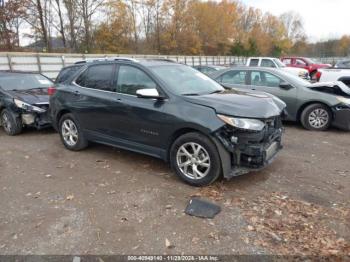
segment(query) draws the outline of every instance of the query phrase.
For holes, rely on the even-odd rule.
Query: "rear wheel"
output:
[[[205,186],[214,182],[221,174],[221,166],[220,157],[215,145],[209,138],[199,133],[188,133],[176,139],[171,148],[170,155],[171,166],[182,180],[191,185],[196,186]]]
[[[59,122],[59,131],[61,139],[62,142],[67,149],[74,151],[78,151],[83,149],[87,147],[89,142],[85,139],[81,129],[78,123],[72,114],[67,114],[62,116]]]
[[[1,113],[1,124],[4,130],[8,135],[12,136],[20,134],[22,131],[23,125],[21,120],[13,114],[10,110],[6,109],[3,109]]]
[[[326,106],[322,104],[312,104],[306,107],[303,111],[301,115],[301,122],[304,128],[315,131],[323,131],[328,129],[331,124],[331,122],[332,118],[330,109]]]

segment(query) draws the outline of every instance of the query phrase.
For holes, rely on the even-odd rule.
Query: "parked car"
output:
[[[288,120],[301,122],[304,128],[311,130],[325,130],[331,125],[350,131],[350,89],[341,82],[325,83],[317,83],[313,84],[291,74],[271,68],[247,67],[240,68],[232,68],[212,74],[211,77],[226,87],[237,88],[267,92],[277,96],[287,104]]]
[[[228,178],[263,168],[271,162],[281,148],[282,127],[281,122],[281,115],[286,105],[279,99],[269,95],[257,95],[250,91],[226,90],[220,85],[205,75],[188,66],[170,62],[149,60],[131,61],[111,61],[89,62],[62,85],[58,85],[56,91],[50,100],[50,111],[54,126],[59,132],[62,142],[67,149],[75,151],[81,150],[88,146],[89,141],[110,145],[153,156],[168,161],[180,178],[191,185],[202,186],[210,184],[220,176]]]
[[[308,70],[311,79],[314,79],[316,75],[318,69],[324,68],[328,68],[332,66],[331,64],[326,64],[320,63],[316,61],[309,58],[303,57],[282,57],[281,60],[284,64],[288,67],[305,68],[304,69]]]
[[[338,61],[335,65],[334,67],[336,68],[345,69],[350,69],[350,60],[340,60],[342,61]]]
[[[38,73],[18,72],[12,72],[2,71],[0,74],[0,113],[1,125],[6,133],[10,136],[20,134],[24,126],[31,126],[40,129],[50,126],[51,122],[48,114],[49,100],[49,95],[50,89],[53,85],[52,81],[46,77]]]
[[[292,74],[296,76],[304,79],[309,80],[310,78],[308,71],[305,69],[288,67],[277,58],[267,57],[250,57],[252,58],[248,58],[246,65],[250,67],[260,67],[273,68],[277,68],[281,70]]]
[[[212,65],[195,65],[197,66],[193,66],[193,68],[207,75],[213,72],[217,71],[228,68],[224,66]]]
[[[319,83],[320,82],[341,81],[342,82],[346,85],[350,86],[350,69],[333,68],[329,69],[319,69],[317,73],[316,74],[316,79]]]

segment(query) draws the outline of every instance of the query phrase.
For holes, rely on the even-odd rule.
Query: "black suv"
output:
[[[210,184],[221,175],[228,178],[246,173],[252,170],[258,170],[269,164],[281,148],[282,127],[281,122],[281,114],[286,106],[282,101],[270,95],[236,90],[227,90],[203,74],[188,66],[165,61],[151,60],[116,60],[87,62],[83,67],[60,84],[50,100],[50,111],[54,127],[58,130],[64,145],[67,149],[77,151],[85,148],[90,141],[118,147],[149,155],[169,161],[178,176],[191,185],[201,186]]]
[[[26,72],[16,72],[0,71],[0,122],[5,132],[9,135],[15,135],[19,134],[24,126],[32,126],[38,129],[45,128],[51,126],[51,121],[48,114],[49,100],[49,93],[53,84],[51,80],[41,74]]]

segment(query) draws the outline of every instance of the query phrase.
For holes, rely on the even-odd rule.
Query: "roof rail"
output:
[[[81,64],[86,63],[97,62],[102,61],[100,62],[107,61],[126,61],[137,62],[139,61],[133,58],[125,57],[105,57],[103,58],[94,58],[78,61],[74,63],[77,64]]]

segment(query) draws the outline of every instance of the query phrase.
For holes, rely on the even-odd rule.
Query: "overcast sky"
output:
[[[350,0],[240,0],[244,3],[250,6],[262,9],[265,12],[269,12],[275,15],[279,15],[287,11],[293,10],[299,13],[303,18],[305,29],[310,41],[324,40],[326,39],[339,37],[344,34],[350,34]]]

